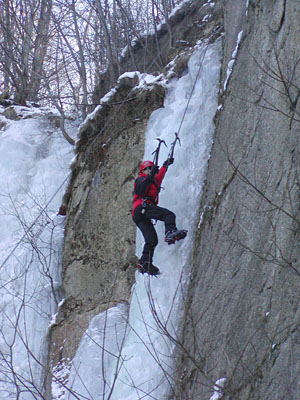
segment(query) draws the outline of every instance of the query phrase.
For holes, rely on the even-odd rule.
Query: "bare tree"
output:
[[[29,100],[33,101],[37,101],[40,88],[41,88],[41,82],[43,78],[43,67],[48,48],[50,38],[49,31],[51,18],[52,6],[52,0],[42,0],[40,4],[40,11],[36,31],[36,36],[33,45],[33,55],[31,75],[30,77],[28,94]]]
[[[0,64],[4,72],[5,90],[9,91],[14,90],[14,98],[17,103],[24,104],[26,100],[37,100],[37,96],[41,83],[41,69],[45,59],[49,38],[50,14],[52,6],[52,1],[42,0],[44,1],[33,0],[29,1],[23,0],[19,1],[11,0],[7,0],[0,14],[0,31],[3,38],[0,42],[1,55],[0,58]]]
[[[107,51],[108,67],[111,81],[114,83],[118,76],[119,67],[118,69],[118,62],[117,55],[113,48],[112,39],[110,34],[108,25],[106,21],[106,17],[109,10],[108,6],[107,8],[106,6],[106,15],[100,0],[95,0],[96,9],[98,13],[99,17],[103,30],[104,34],[106,51]]]

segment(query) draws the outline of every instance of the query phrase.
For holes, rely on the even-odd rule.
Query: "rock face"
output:
[[[207,178],[198,212],[201,223],[197,229],[191,263],[191,276],[185,299],[186,312],[183,320],[181,343],[176,354],[177,368],[174,380],[172,399],[203,399],[218,398],[235,400],[282,399],[300,399],[299,375],[300,371],[300,312],[298,295],[300,280],[299,251],[299,144],[300,122],[299,90],[300,86],[300,43],[299,38],[300,2],[293,0],[251,1],[217,0],[213,8],[211,2],[193,1],[186,20],[183,13],[174,18],[174,46],[162,55],[163,63],[151,72],[161,72],[169,61],[177,56],[173,74],[182,74],[190,51],[180,39],[195,43],[202,37],[212,40],[224,29],[223,44],[224,52],[220,88],[220,107],[215,118],[215,138],[207,173]],[[62,276],[65,301],[59,308],[56,324],[50,332],[50,360],[52,365],[73,357],[83,332],[92,316],[121,301],[128,301],[134,277],[135,229],[130,216],[132,185],[143,154],[145,126],[152,111],[163,105],[164,89],[159,83],[150,91],[133,90],[137,77],[122,79],[111,96],[81,127],[71,179],[64,201],[68,209],[67,214]],[[135,59],[142,64],[124,64],[124,69],[144,69],[138,45]],[[103,82],[94,94],[98,100],[109,87]],[[213,11],[206,24],[201,20],[208,8]],[[161,32],[161,44],[167,43],[167,30]],[[214,388],[215,383],[220,377],[226,380]]]
[[[178,354],[178,376],[181,383],[177,385],[176,399],[210,399],[215,389],[215,398],[243,400],[250,399],[300,399],[299,375],[300,369],[299,286],[300,280],[299,249],[299,154],[300,112],[299,99],[300,77],[300,46],[299,35],[300,3],[292,0],[267,1],[250,1],[246,16],[246,6],[232,1],[224,2],[225,39],[224,44],[223,88],[228,63],[236,46],[238,32],[244,31],[226,90],[220,98],[223,108],[216,117],[215,139],[208,170],[207,181],[199,212],[202,222],[198,230],[192,261],[192,273],[186,300],[187,312],[183,323],[182,342],[185,352]],[[213,387],[218,378],[227,378],[223,391]]]

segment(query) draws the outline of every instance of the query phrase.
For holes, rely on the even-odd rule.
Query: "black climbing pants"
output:
[[[165,233],[176,228],[176,217],[174,213],[167,209],[154,205],[147,205],[144,209],[141,204],[134,210],[133,220],[137,226],[141,231],[143,235],[145,242],[142,255],[139,261],[148,261],[152,263],[153,254],[155,248],[158,243],[158,239],[156,231],[151,220],[153,219],[163,221],[165,224]]]

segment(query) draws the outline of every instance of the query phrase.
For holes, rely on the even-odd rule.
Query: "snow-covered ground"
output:
[[[16,112],[23,118],[17,121],[10,120],[1,115],[0,122],[5,124],[0,133],[0,284],[0,353],[0,398],[13,400],[41,398],[38,393],[41,388],[43,371],[42,365],[46,360],[47,350],[45,341],[48,327],[59,300],[61,252],[65,218],[56,216],[69,172],[69,164],[73,154],[73,150],[63,137],[60,131],[53,126],[45,116],[51,110],[15,107]],[[76,127],[71,125],[68,128],[76,132]]]
[[[121,304],[94,318],[81,342],[73,363],[66,363],[65,368],[71,371],[68,383],[69,388],[76,392],[76,396],[68,393],[55,382],[53,386],[56,400],[93,399],[127,400],[144,399],[167,399],[172,385],[172,376],[174,344],[169,336],[176,336],[181,313],[185,284],[188,278],[190,255],[199,199],[212,143],[213,125],[213,118],[217,108],[217,98],[221,44],[218,42],[207,47],[199,45],[190,59],[187,72],[179,79],[175,79],[167,84],[167,96],[165,100],[164,107],[153,112],[147,127],[144,159],[152,159],[152,153],[157,144],[156,138],[164,139],[170,147],[179,129],[181,145],[177,144],[175,151],[175,162],[169,169],[162,184],[164,188],[160,195],[160,205],[169,208],[177,214],[177,228],[189,229],[188,238],[169,247],[163,240],[165,227],[159,221],[156,226],[160,242],[155,251],[154,264],[158,266],[162,273],[157,279],[136,272],[136,283],[133,287],[128,317],[127,308]],[[137,256],[141,255],[143,243],[141,234],[137,231]],[[162,146],[159,162],[165,161],[169,150]]]

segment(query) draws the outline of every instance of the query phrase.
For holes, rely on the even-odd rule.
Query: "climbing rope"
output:
[[[182,127],[186,114],[191,100],[195,87],[201,71],[208,47],[209,43],[207,43],[204,51],[202,55],[202,58],[196,75],[190,95],[185,108],[184,113],[182,118],[177,132],[177,136],[179,136],[180,131]]]
[[[200,75],[200,74],[206,54],[208,47],[209,43],[207,43],[205,47],[199,67],[193,84],[192,89],[187,102],[179,127],[177,132],[175,132],[175,139],[171,144],[170,153],[169,151],[168,157],[168,161],[174,157],[174,153],[176,144],[178,141],[180,145],[181,144],[179,136],[184,120],[186,116],[189,105],[196,86],[197,81]],[[168,166],[169,165],[169,161],[166,165]],[[156,139],[159,140],[161,139]]]

